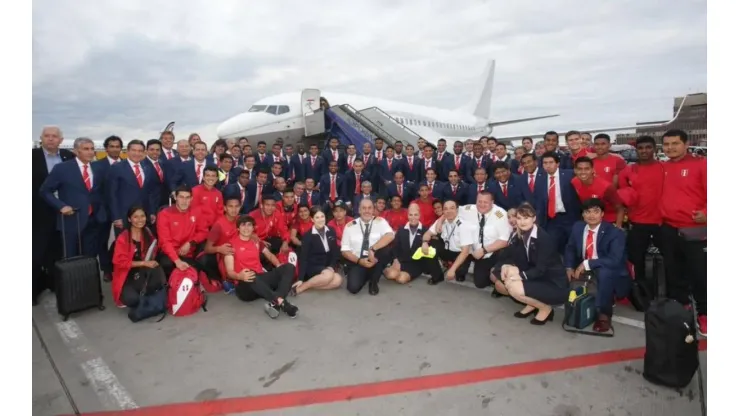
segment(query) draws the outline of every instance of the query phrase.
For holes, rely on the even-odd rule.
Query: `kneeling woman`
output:
[[[148,295],[162,288],[166,280],[165,273],[155,260],[145,260],[150,249],[155,240],[152,233],[146,226],[147,218],[144,209],[139,206],[134,206],[127,212],[128,226],[117,238],[114,247],[112,290],[115,303],[120,307],[134,307],[138,305],[141,292],[145,290]],[[152,253],[148,258],[155,258],[157,253]]]
[[[297,282],[293,285],[292,294],[297,295],[313,288],[325,290],[338,288],[342,285],[343,279],[335,270],[339,260],[340,252],[335,231],[330,227],[326,225],[326,218],[320,206],[315,206],[310,209],[310,215],[313,225],[302,237],[298,265],[299,269]]]
[[[417,260],[413,260],[414,253],[421,248],[426,255],[428,251],[428,245],[425,251],[422,247],[423,237],[428,230],[420,222],[420,208],[418,204],[412,202],[407,211],[408,222],[396,232],[393,247],[396,258],[390,266],[383,271],[387,279],[395,281],[400,284],[405,284],[417,278],[422,274],[430,274],[428,284],[434,284],[443,280],[443,273],[438,258],[423,257]]]
[[[567,300],[568,292],[568,282],[564,265],[558,253],[555,240],[535,224],[536,219],[534,207],[525,202],[517,209],[516,216],[517,226],[509,240],[509,245],[503,252],[502,257],[492,271],[495,278],[494,284],[497,292],[503,295],[509,295],[526,306],[513,316],[519,318],[526,318],[535,313],[537,314],[530,322],[535,325],[543,325],[554,318],[554,311],[551,305],[563,304]]]

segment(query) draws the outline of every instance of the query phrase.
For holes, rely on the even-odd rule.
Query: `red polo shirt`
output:
[[[665,186],[663,190],[660,209],[664,222],[676,228],[703,226],[707,224],[699,224],[693,221],[693,211],[702,211],[706,216],[707,210],[707,159],[688,154],[678,161],[669,161],[662,163],[665,170]]]
[[[571,182],[575,189],[581,202],[591,198],[598,198],[605,204],[605,211],[603,220],[609,222],[616,222],[617,217],[616,206],[621,204],[615,188],[612,183],[602,178],[594,177],[591,184],[584,184],[579,178],[574,177]]]
[[[602,159],[598,157],[592,159],[594,165],[594,169],[597,177],[601,177],[613,183],[613,177],[621,172],[627,165],[625,160],[621,157],[617,155],[609,153]]]
[[[256,273],[264,273],[264,268],[261,263],[260,256],[265,247],[263,243],[252,240],[244,240],[237,234],[229,241],[234,251],[234,271],[238,273],[246,269],[254,271]]]
[[[282,214],[277,211],[268,217],[264,217],[260,208],[257,208],[249,213],[249,216],[255,220],[255,232],[260,240],[265,240],[272,237],[276,237],[280,238],[284,241],[289,241],[289,233]]]
[[[662,218],[660,210],[655,208],[660,206],[663,191],[664,177],[664,169],[660,162],[656,161],[648,164],[632,164],[619,173],[619,191],[620,197],[624,192],[625,196],[620,198],[627,207],[630,222],[641,224],[662,224]]]

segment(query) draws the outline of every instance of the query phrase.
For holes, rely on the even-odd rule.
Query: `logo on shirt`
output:
[[[608,173],[610,171],[610,167],[605,167],[604,170],[605,173]]]
[[[240,247],[240,251],[244,251],[245,249],[245,247]]]
[[[687,177],[688,175],[688,169],[682,169],[681,172],[681,176],[683,177]]]
[[[594,194],[593,195],[592,193],[591,198],[598,198],[598,195]]]
[[[196,221],[196,220],[195,216],[191,216],[191,218],[190,216],[191,222],[195,223]]]
[[[178,222],[174,221],[176,222],[173,222],[173,227],[174,227],[178,226]]]

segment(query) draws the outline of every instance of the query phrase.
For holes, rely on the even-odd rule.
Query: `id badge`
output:
[[[368,250],[365,250],[361,252],[361,258],[365,258],[369,256],[369,254]]]

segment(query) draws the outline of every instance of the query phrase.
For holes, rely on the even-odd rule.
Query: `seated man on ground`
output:
[[[262,200],[258,208],[247,214],[255,220],[255,230],[254,234],[268,247],[273,254],[280,252],[287,252],[290,250],[289,243],[290,234],[283,215],[276,213],[276,200],[274,196],[266,194],[262,196]]]
[[[157,234],[159,241],[160,253],[157,260],[168,278],[175,267],[181,270],[187,270],[191,265],[195,265],[195,257],[202,249],[208,233],[206,220],[199,210],[191,207],[192,191],[187,185],[182,185],[175,189],[175,205],[163,209],[158,213],[156,222]]]
[[[310,211],[310,216],[313,226],[302,235],[298,264],[298,280],[293,286],[292,294],[297,295],[311,289],[325,290],[338,288],[342,285],[343,279],[336,271],[337,265],[340,257],[336,233],[332,228],[326,225],[326,218],[320,206],[313,206]],[[334,211],[339,210],[335,204]]]
[[[346,225],[342,239],[341,250],[343,256],[349,264],[347,275],[347,290],[353,294],[357,294],[368,281],[370,295],[377,295],[379,291],[378,283],[384,269],[392,257],[392,252],[389,244],[393,241],[394,233],[385,219],[373,215],[373,202],[367,199],[361,201],[359,206],[360,218],[354,220]]]
[[[167,280],[165,273],[156,260],[145,260],[155,239],[151,232],[146,225],[147,217],[143,207],[134,205],[127,213],[127,228],[116,238],[113,260],[113,274],[111,287],[114,301],[118,307],[136,307],[139,302],[141,292],[145,289],[147,294],[151,294],[163,287]]]
[[[446,275],[449,281],[453,279],[461,282],[464,281],[472,259],[469,255],[470,253],[470,245],[462,245],[461,238],[464,222],[458,215],[458,206],[456,200],[449,200],[444,202],[443,214],[424,235],[422,249],[426,250],[430,245],[434,247],[436,251],[436,258],[444,263],[448,264]],[[442,279],[437,280],[431,279],[427,283],[434,285],[442,281]],[[432,238],[436,236],[440,238]]]
[[[413,203],[408,207],[408,221],[405,226],[399,229],[396,233],[393,245],[393,251],[396,257],[391,266],[384,271],[385,278],[395,281],[400,284],[405,284],[419,277],[422,273],[430,275],[429,284],[443,280],[443,273],[439,262],[436,256],[434,258],[424,257],[414,261],[412,257],[417,250],[422,247],[422,240],[427,230],[424,226],[420,224],[420,209],[417,204]],[[426,245],[425,254],[428,254],[428,245]]]
[[[208,276],[209,280],[214,280],[221,281],[224,292],[228,294],[232,292],[234,287],[232,282],[225,278],[226,273],[223,267],[223,256],[234,253],[229,241],[238,232],[236,224],[241,208],[240,196],[237,194],[234,195],[228,195],[225,199],[225,210],[224,214],[218,218],[208,234],[204,250],[196,259],[196,263],[203,272]]]
[[[268,301],[264,307],[265,312],[273,319],[277,318],[282,310],[292,318],[296,317],[299,309],[284,299],[290,291],[293,277],[295,272],[295,267],[289,263],[281,265],[275,256],[267,249],[262,241],[258,241],[253,238],[255,220],[249,216],[241,216],[237,221],[238,233],[229,241],[234,253],[224,256],[224,263],[228,278],[237,281],[235,292],[237,297],[241,300],[247,302],[261,298]],[[267,273],[261,262],[261,255],[265,257],[275,268]]]
[[[604,221],[605,203],[595,197],[584,201],[582,208],[584,221],[577,221],[574,225],[567,244],[564,259],[568,280],[580,280],[586,272],[592,272],[595,277],[597,289],[596,305],[598,316],[592,329],[597,332],[608,332],[611,328],[611,319],[615,294],[620,298],[626,296],[630,288],[629,277],[626,265],[626,237],[624,232],[608,222]]]
[[[562,261],[557,251],[556,241],[541,228],[536,225],[535,209],[529,203],[523,203],[516,211],[516,226],[509,239],[509,246],[502,250],[498,263],[491,273],[496,291],[502,295],[508,295],[525,305],[524,309],[513,315],[518,318],[526,318],[535,313],[537,314],[530,322],[534,325],[543,325],[554,318],[554,311],[551,305],[561,305],[568,299],[568,282]]]

